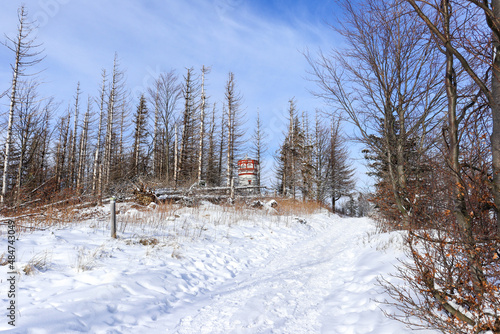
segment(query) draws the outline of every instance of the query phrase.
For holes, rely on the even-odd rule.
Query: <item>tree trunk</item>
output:
[[[115,55],[113,70],[112,86],[110,92],[108,105],[107,126],[105,144],[104,166],[103,173],[103,179],[101,184],[103,188],[108,186],[110,182],[111,166],[112,155],[113,145],[113,126],[115,110],[115,105],[117,78],[117,59]]]
[[[12,132],[14,113],[16,101],[17,85],[21,59],[21,46],[23,38],[24,20],[25,16],[23,6],[21,9],[18,33],[17,37],[15,61],[13,69],[13,74],[11,90],[9,111],[7,131],[5,147],[3,172],[2,189],[0,200],[0,204],[4,205],[8,186],[8,176],[11,153]]]
[[[500,236],[500,36],[493,32],[493,41],[494,53],[493,57],[491,89],[492,101],[490,101],[490,105],[492,113],[493,123],[491,138],[493,173],[493,192],[497,215],[497,235]],[[497,30],[499,29],[500,11],[500,0],[491,0],[491,7],[494,17],[492,26]]]
[[[70,166],[69,168],[70,172],[70,187],[74,187],[76,183],[77,153],[76,145],[77,139],[78,122],[79,110],[79,102],[80,88],[80,84],[78,81],[75,99],[74,116],[74,123],[73,132],[71,137]]]
[[[228,128],[227,137],[227,152],[226,181],[227,187],[230,187],[232,183],[233,173],[232,166],[233,168],[232,145],[232,113],[231,108],[228,104],[227,121],[227,130]]]
[[[175,188],[177,188],[178,176],[178,152],[178,132],[177,125],[175,125],[174,144],[174,184]]]
[[[101,138],[103,121],[104,109],[105,90],[106,78],[106,72],[107,71],[103,70],[102,77],[103,78],[101,91],[100,102],[99,122],[97,134],[97,139],[95,153],[94,157],[93,174],[93,188],[94,196],[98,194],[99,190],[98,185],[103,181],[99,179],[102,177],[100,171],[102,162],[101,159]]]
[[[83,183],[85,175],[85,171],[87,160],[87,143],[88,139],[89,123],[90,112],[91,100],[89,96],[88,102],[87,111],[85,115],[80,143],[79,156],[78,167],[77,182],[76,186],[79,191],[81,191],[83,187]]]
[[[203,66],[202,71],[202,78],[201,95],[200,118],[200,136],[199,141],[198,164],[198,171],[197,175],[198,183],[200,184],[202,179],[203,165],[203,154],[205,130],[205,106],[206,102],[205,89],[205,74],[209,70]]]
[[[159,154],[160,146],[158,142],[159,140],[158,128],[159,118],[159,99],[158,84],[157,86],[156,92],[154,100],[155,107],[154,112],[154,117],[153,140],[153,177],[158,178],[161,176],[163,164],[162,163],[163,159],[163,155]]]

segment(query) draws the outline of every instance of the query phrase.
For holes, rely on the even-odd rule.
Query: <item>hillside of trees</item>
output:
[[[102,81],[96,84],[95,94],[80,91],[80,83],[75,83],[74,99],[60,103],[57,96],[39,96],[41,83],[37,71],[43,64],[42,41],[36,41],[26,7],[20,7],[18,15],[18,36],[8,36],[7,46],[12,52],[12,85],[2,98],[6,107],[1,142],[2,151],[0,172],[2,177],[1,203],[3,207],[12,208],[50,203],[62,200],[87,198],[100,202],[106,197],[130,194],[134,189],[153,188],[183,189],[199,183],[209,187],[235,187],[237,161],[247,155],[264,162],[266,156],[275,155],[277,168],[276,181],[262,186],[283,196],[315,200],[333,205],[342,197],[354,193],[353,171],[341,131],[339,118],[317,113],[312,123],[306,112],[298,112],[293,99],[289,103],[289,129],[283,134],[285,138],[277,152],[269,152],[265,129],[259,114],[252,121],[247,119],[235,75],[228,73],[223,101],[212,101],[206,84],[210,79],[210,68],[175,70],[159,74],[140,96],[131,96],[117,54],[110,69],[102,69]]]

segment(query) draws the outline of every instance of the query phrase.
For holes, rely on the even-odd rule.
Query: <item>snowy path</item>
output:
[[[258,269],[240,273],[237,277],[200,298],[182,312],[183,316],[173,332],[182,334],[195,333],[400,333],[407,330],[385,318],[375,302],[371,298],[377,297],[379,288],[375,286],[377,267],[384,266],[363,258],[364,254],[358,244],[368,229],[366,220],[354,219],[336,220],[336,224],[322,231],[320,235],[302,241],[275,254]]]
[[[397,242],[390,242],[398,234],[370,235],[375,229],[370,219],[347,219],[325,213],[307,216],[307,225],[275,216],[258,216],[232,224],[212,225],[199,221],[190,213],[181,213],[182,230],[199,235],[194,241],[189,236],[175,238],[173,247],[168,239],[155,246],[145,246],[138,242],[143,237],[131,228],[117,240],[110,240],[106,226],[96,227],[93,222],[22,235],[17,243],[20,269],[31,259],[43,255],[47,257],[47,266],[33,275],[21,275],[19,283],[18,322],[15,329],[0,321],[0,332],[20,334],[90,333],[107,334],[162,333],[183,334],[222,333],[268,333],[299,334],[322,333],[366,333],[395,334],[412,332],[401,324],[386,318],[375,299],[383,300],[382,289],[376,285],[377,276],[394,271],[395,257],[402,254]],[[0,299],[2,306],[7,304],[5,288],[6,266],[0,266]],[[220,211],[203,211],[201,215],[219,221]],[[83,271],[76,266],[88,260],[91,267]],[[150,235],[155,231],[142,231]]]

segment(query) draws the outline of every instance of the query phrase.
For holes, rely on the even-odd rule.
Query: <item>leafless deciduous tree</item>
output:
[[[153,173],[154,177],[163,180],[168,184],[172,181],[173,172],[173,152],[175,113],[182,92],[178,80],[178,76],[174,70],[161,74],[156,80],[154,86],[148,90],[151,103],[154,107],[155,115],[153,137],[153,153],[154,157],[153,168]]]
[[[318,59],[308,56],[312,71],[313,77],[320,87],[319,95],[331,102],[333,107],[344,112],[359,131],[359,138],[373,155],[380,159],[385,166],[381,175],[389,187],[392,200],[405,225],[410,224],[414,194],[409,187],[409,179],[412,169],[408,162],[409,150],[422,155],[430,148],[423,139],[436,125],[443,103],[443,90],[439,76],[441,68],[437,62],[439,55],[423,26],[415,23],[415,18],[404,14],[409,8],[394,5],[394,1],[369,0],[355,5],[347,0],[341,2],[346,15],[337,31],[346,38],[347,46],[344,50],[335,50],[328,54],[320,53]]]
[[[409,248],[408,254],[413,261],[402,265],[398,275],[409,285],[397,286],[386,281],[387,291],[395,297],[396,305],[404,314],[392,316],[412,325],[420,325],[407,316],[412,315],[424,320],[423,325],[451,333],[500,333],[500,309],[498,252],[497,223],[492,201],[495,190],[495,181],[491,184],[491,165],[495,158],[494,148],[495,126],[494,81],[489,86],[487,77],[494,74],[491,61],[486,61],[485,48],[492,41],[484,35],[486,22],[482,27],[478,19],[482,11],[487,10],[488,3],[481,3],[480,8],[475,1],[419,1],[407,0],[435,38],[435,47],[443,53],[442,62],[446,65],[443,74],[447,100],[446,109],[447,118],[442,131],[445,163],[440,175],[436,177],[433,188],[439,190],[428,195],[434,202],[438,199],[448,204],[441,211],[433,210],[432,230],[411,230],[406,241]],[[435,186],[440,179],[448,193]],[[488,131],[492,131],[491,144],[486,141]],[[487,106],[492,111],[493,117],[488,117]],[[428,210],[427,206],[420,216]],[[436,194],[446,195],[440,198]]]
[[[48,105],[44,105],[44,101],[38,96],[37,88],[38,84],[32,81],[24,81],[19,83],[18,88],[18,99],[15,107],[15,111],[13,127],[12,150],[12,162],[16,162],[15,185],[15,202],[17,206],[25,199],[36,186],[36,178],[33,172],[36,171],[42,173],[47,171],[41,171],[39,163],[43,163],[42,159],[47,159],[43,156],[43,151],[47,134],[44,130],[50,110]]]
[[[448,1],[444,3],[437,1],[423,1],[409,0],[407,1],[425,24],[447,54],[448,64],[454,59],[459,63],[462,70],[466,72],[484,95],[491,110],[492,116],[491,147],[492,151],[493,181],[493,191],[497,212],[500,205],[500,61],[499,53],[500,29],[500,0],[486,1],[467,0],[459,1]],[[497,232],[500,236],[500,215],[497,214]],[[451,32],[450,24],[456,29]],[[484,21],[478,22],[479,17]],[[459,15],[455,12],[459,9]],[[437,21],[432,17],[438,17]]]

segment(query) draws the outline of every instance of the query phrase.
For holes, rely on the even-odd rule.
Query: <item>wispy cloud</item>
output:
[[[46,92],[67,103],[71,100],[78,80],[84,93],[94,95],[98,92],[101,68],[111,69],[114,53],[118,53],[122,66],[126,70],[128,87],[136,94],[145,89],[159,72],[175,68],[183,75],[185,67],[200,69],[202,65],[212,66],[212,71],[208,79],[211,102],[222,101],[224,85],[229,71],[234,71],[239,89],[243,96],[247,115],[249,132],[253,131],[254,115],[259,108],[273,144],[271,151],[275,150],[278,139],[282,134],[284,115],[289,98],[296,97],[299,108],[313,112],[323,102],[315,99],[307,91],[314,86],[305,79],[308,65],[301,52],[306,49],[329,48],[332,41],[332,32],[325,22],[329,17],[332,6],[329,0],[308,2],[304,0],[287,1],[239,0],[148,0],[144,1],[124,0],[39,0],[26,3],[32,18],[39,21],[39,41],[43,43],[47,57],[44,61],[46,84]],[[3,2],[0,14],[0,30],[9,34],[15,33],[17,1]],[[9,63],[13,55],[2,49],[0,56],[1,87],[8,86]]]

